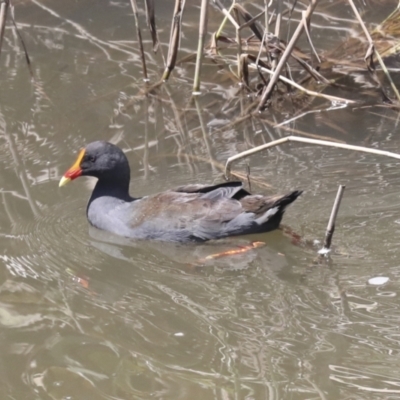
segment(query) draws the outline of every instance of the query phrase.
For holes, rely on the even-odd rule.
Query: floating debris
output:
[[[209,260],[227,256],[230,256],[244,253],[248,251],[265,245],[265,243],[263,242],[256,241],[247,246],[242,246],[236,249],[233,249],[219,253],[217,253],[206,256],[204,260]]]

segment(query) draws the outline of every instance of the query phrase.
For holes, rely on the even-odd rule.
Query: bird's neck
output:
[[[128,201],[132,201],[133,199],[129,194],[129,175],[126,179],[122,179],[114,178],[107,179],[103,178],[98,180],[90,198],[89,204],[94,200],[101,197],[112,197],[119,200]]]

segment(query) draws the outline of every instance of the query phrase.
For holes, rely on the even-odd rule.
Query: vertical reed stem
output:
[[[199,39],[198,44],[196,64],[195,73],[194,79],[193,92],[200,92],[200,78],[204,48],[204,44],[205,38],[207,31],[207,26],[208,8],[209,0],[202,0],[201,7],[200,17],[199,34]]]
[[[337,194],[332,210],[328,224],[324,241],[323,249],[330,249],[332,239],[335,228],[335,223],[338,212],[343,195],[344,190],[346,186],[340,185]]]

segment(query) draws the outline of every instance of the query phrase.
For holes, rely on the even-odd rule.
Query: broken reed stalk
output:
[[[204,45],[205,39],[207,32],[207,26],[208,8],[209,0],[202,0],[201,7],[200,16],[199,33],[199,37],[196,63],[194,80],[193,91],[195,93],[199,93],[200,89],[200,78],[202,63],[204,49]]]
[[[339,185],[338,191],[335,200],[331,213],[326,232],[324,241],[323,248],[320,252],[320,254],[326,254],[328,249],[329,250],[331,245],[332,239],[335,229],[335,223],[341,202],[343,195],[345,187],[344,185]]]
[[[276,67],[268,85],[264,90],[259,104],[257,108],[257,112],[260,112],[264,108],[266,103],[270,97],[273,89],[275,86],[280,74],[288,59],[297,41],[302,33],[304,29],[304,25],[309,19],[318,3],[318,0],[311,0],[309,6],[305,12],[305,16],[301,20],[287,46],[285,51],[282,55]]]
[[[0,1],[0,55],[1,53],[2,45],[5,28],[6,22],[7,12],[9,4],[9,0],[4,0]]]
[[[131,0],[131,4],[134,16],[135,22],[136,32],[138,41],[142,64],[143,74],[144,79],[147,83],[148,79],[149,81],[148,77],[146,64],[144,50],[141,32],[139,24],[138,14],[138,10],[136,0]]]
[[[254,148],[240,153],[228,158],[225,167],[224,175],[226,180],[228,181],[231,169],[231,164],[235,161],[252,155],[266,149],[291,141],[325,146],[368,153],[372,154],[381,155],[393,158],[400,160],[400,154],[382,150],[372,149],[361,146],[348,145],[348,144],[332,142],[323,140],[312,139],[295,136],[288,136]]]
[[[168,80],[171,73],[175,66],[180,42],[181,30],[182,15],[185,3],[185,0],[176,0],[173,14],[173,18],[171,26],[171,31],[170,35],[169,48],[167,59],[167,64],[162,77],[164,81]]]
[[[387,69],[379,53],[375,47],[374,43],[371,36],[368,31],[358,11],[353,1],[354,0],[348,0],[350,5],[366,36],[370,46],[365,57],[365,61],[368,58],[370,53],[375,54],[379,63],[387,78],[396,96],[398,101],[400,101],[400,94],[395,85],[388,70]]]

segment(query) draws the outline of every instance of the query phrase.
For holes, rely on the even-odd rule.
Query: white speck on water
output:
[[[174,336],[179,337],[185,336],[184,335],[184,333],[182,332],[178,332],[174,334]]]
[[[326,248],[323,248],[319,250],[318,253],[318,254],[322,255],[326,255],[330,253],[331,250]]]
[[[380,276],[378,277],[374,277],[369,279],[368,282],[371,285],[382,285],[388,282],[389,280],[389,278],[387,277]]]

